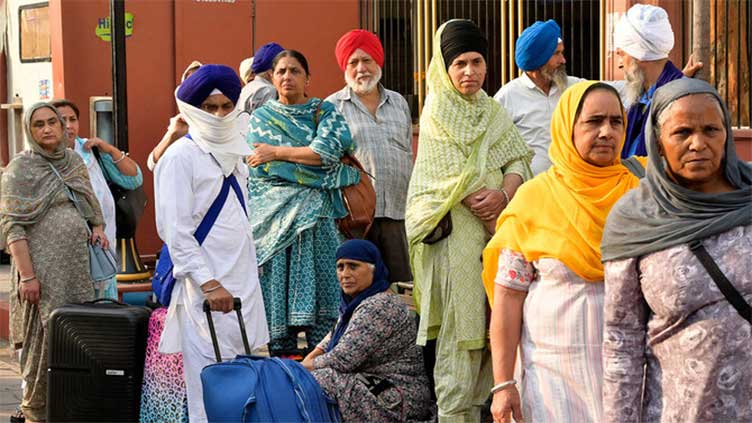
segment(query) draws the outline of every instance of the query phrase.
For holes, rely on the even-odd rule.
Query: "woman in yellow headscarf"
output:
[[[549,152],[553,167],[520,187],[514,199],[498,219],[495,235],[484,251],[484,283],[493,309],[490,329],[494,379],[492,414],[497,422],[509,421],[511,412],[517,421],[600,421],[602,416],[601,397],[602,370],[601,359],[604,290],[600,243],[606,218],[613,204],[640,181],[619,160],[625,136],[626,118],[618,93],[608,85],[587,80],[570,87],[562,96],[554,112],[551,124],[552,141]],[[521,348],[522,388],[523,405],[513,377],[518,344]]]

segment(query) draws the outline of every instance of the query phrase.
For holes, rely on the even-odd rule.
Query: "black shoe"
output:
[[[14,413],[10,415],[9,419],[10,423],[24,423],[25,421],[25,417],[22,410],[21,410],[19,406]]]

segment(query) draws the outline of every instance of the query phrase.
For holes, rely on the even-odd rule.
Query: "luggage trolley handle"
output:
[[[219,343],[217,338],[210,307],[208,300],[204,300],[203,309],[206,314],[214,350],[217,363],[223,362],[222,360],[219,348]],[[250,355],[250,349],[243,317],[241,309],[242,309],[241,299],[236,296],[233,300],[233,308],[237,315],[239,325],[243,343],[246,355]]]

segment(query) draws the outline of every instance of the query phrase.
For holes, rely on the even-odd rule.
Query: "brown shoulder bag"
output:
[[[345,207],[348,213],[344,218],[337,219],[337,226],[341,233],[348,239],[359,238],[364,238],[369,231],[374,221],[376,204],[376,195],[375,190],[371,181],[371,177],[365,170],[359,161],[352,154],[344,154],[341,159],[341,163],[346,166],[350,166],[355,168],[359,171],[360,177],[360,181],[356,184],[340,188],[341,193]],[[314,117],[315,129],[317,130],[318,126],[321,103],[319,103]]]

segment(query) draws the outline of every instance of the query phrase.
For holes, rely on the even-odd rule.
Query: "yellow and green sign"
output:
[[[111,41],[111,32],[110,17],[104,17],[98,19],[98,23],[95,29],[96,36],[103,40],[108,42]],[[134,25],[134,17],[132,13],[126,11],[125,16],[125,36],[128,37],[132,36]]]

